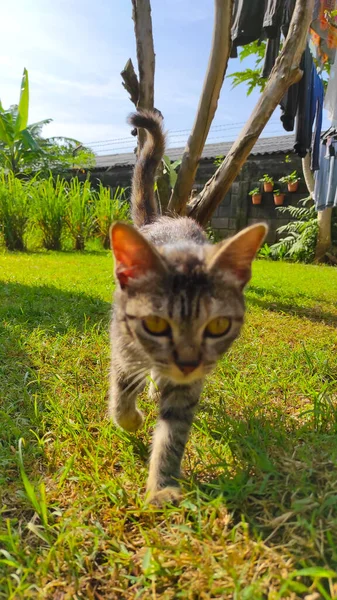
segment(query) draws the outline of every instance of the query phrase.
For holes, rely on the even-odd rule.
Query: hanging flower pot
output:
[[[294,182],[289,182],[288,185],[288,191],[291,192],[296,192],[298,188],[298,181]]]
[[[273,190],[273,183],[271,182],[265,182],[264,185],[264,191],[267,192],[272,192]]]
[[[276,206],[280,206],[283,205],[285,194],[280,192],[280,190],[274,190],[274,203]]]
[[[260,205],[262,200],[262,194],[260,193],[258,194],[256,194],[252,195],[252,204],[255,205]]]
[[[257,205],[261,204],[262,196],[262,195],[260,192],[259,188],[255,188],[249,192],[249,194],[252,198],[252,203],[253,205]]]
[[[272,177],[267,174],[264,174],[262,178],[259,181],[263,183],[265,193],[266,192],[272,192],[273,190],[274,182]]]
[[[291,173],[279,179],[279,182],[287,184],[288,190],[290,192],[296,192],[298,188],[298,183],[300,179],[297,174],[296,170]]]

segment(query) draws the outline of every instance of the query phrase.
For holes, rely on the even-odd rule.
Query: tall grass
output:
[[[55,179],[51,176],[47,179],[35,181],[32,187],[33,195],[31,225],[39,228],[42,234],[42,243],[45,248],[49,250],[61,250],[61,239],[64,226],[64,221],[67,205],[67,184],[65,180],[59,176]]]
[[[69,233],[73,240],[74,244],[76,250],[84,250],[86,240],[90,237],[94,230],[94,202],[95,194],[91,187],[89,180],[82,182],[76,178],[71,179],[68,191],[68,199],[66,215],[66,223]]]
[[[124,188],[117,187],[112,194],[109,188],[104,187],[100,181],[100,183],[95,206],[95,218],[97,233],[98,236],[101,240],[104,248],[109,248],[110,243],[109,236],[109,232],[112,222],[119,220],[125,221],[129,219],[129,206],[127,202],[125,190]]]
[[[29,218],[29,210],[31,202],[31,187],[30,182],[26,182],[16,177],[11,172],[7,174],[3,173],[0,174],[0,227],[3,235],[5,246],[10,250],[25,250],[25,241],[24,236]]]
[[[119,187],[111,194],[110,187],[105,187],[100,183],[98,190],[92,188],[89,180],[82,182],[76,177],[68,181],[60,177],[54,178],[50,175],[47,179],[22,180],[11,174],[1,173],[0,178],[0,229],[6,247],[11,250],[24,250],[26,246],[26,235],[28,231],[37,235],[43,247],[49,250],[62,250],[63,241],[71,239],[73,247],[77,250],[84,250],[87,239],[95,237],[99,238],[104,248],[109,248],[109,229],[112,222],[116,220],[129,220],[129,207],[124,189]]]

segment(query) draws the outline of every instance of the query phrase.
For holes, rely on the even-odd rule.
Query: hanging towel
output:
[[[324,107],[328,112],[328,118],[332,126],[337,126],[337,59],[335,59],[334,63],[331,67],[329,80],[326,92],[324,103]]]
[[[337,45],[337,28],[327,20],[325,14],[337,9],[337,4],[336,0],[315,0],[313,19],[310,28],[313,43],[318,47],[323,63],[327,60],[334,61]]]
[[[314,198],[316,210],[321,211],[329,207],[337,206],[337,163],[336,158],[337,146],[337,142],[330,140],[333,152],[329,151],[329,147],[321,142],[320,149],[320,166],[319,170],[315,172],[315,179]]]

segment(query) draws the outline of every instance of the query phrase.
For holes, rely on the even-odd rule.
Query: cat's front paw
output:
[[[165,504],[178,504],[181,497],[181,489],[177,486],[170,486],[154,491],[149,491],[146,499],[147,503],[152,504],[158,506],[162,506]]]
[[[115,423],[120,427],[129,432],[134,432],[139,429],[143,422],[143,414],[138,410],[132,411],[125,413],[114,418]]]

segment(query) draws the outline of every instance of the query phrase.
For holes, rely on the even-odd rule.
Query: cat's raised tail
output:
[[[151,223],[158,212],[157,204],[154,193],[154,187],[156,171],[164,155],[165,147],[165,137],[162,126],[162,118],[158,113],[148,110],[141,110],[136,113],[131,114],[128,119],[129,124],[138,128],[144,128],[147,133],[146,140],[135,165],[132,182],[131,211],[133,223],[139,227]]]

